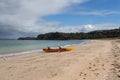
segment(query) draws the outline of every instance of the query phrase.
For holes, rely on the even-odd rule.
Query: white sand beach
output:
[[[46,52],[40,53],[26,54],[13,57],[10,57],[0,58],[0,80],[120,80],[120,40],[96,40],[96,41],[89,43],[75,46],[75,48],[74,50],[69,52],[53,53],[44,53]]]

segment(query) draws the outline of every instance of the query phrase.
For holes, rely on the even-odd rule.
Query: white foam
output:
[[[38,50],[35,50],[23,52],[13,53],[8,54],[0,55],[0,58],[5,57],[17,56],[20,55],[32,53],[42,52],[42,49]]]

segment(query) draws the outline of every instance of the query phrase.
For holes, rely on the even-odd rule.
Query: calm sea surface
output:
[[[50,46],[50,47],[53,46],[51,47],[55,46],[54,47],[66,45],[77,44],[88,42],[87,40],[0,40],[0,55],[13,53],[17,53],[30,51],[41,50],[43,48]]]

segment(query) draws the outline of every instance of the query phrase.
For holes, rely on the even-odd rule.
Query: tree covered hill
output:
[[[36,37],[23,37],[18,39],[21,40],[66,40],[81,39],[95,39],[110,38],[120,38],[120,28],[116,29],[106,30],[98,30],[85,33],[82,32],[78,33],[79,32],[75,33],[66,33],[58,32],[54,32],[43,34],[41,34]]]

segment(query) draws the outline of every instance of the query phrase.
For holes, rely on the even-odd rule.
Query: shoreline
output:
[[[34,50],[22,52],[11,53],[7,54],[0,54],[0,58],[7,57],[13,57],[27,54],[38,53],[42,53],[43,50],[41,49],[37,50]],[[87,44],[93,42],[93,40],[88,40],[90,41],[86,41],[78,44],[71,44],[72,45],[77,46],[78,45]],[[61,46],[66,47],[66,46],[70,46],[70,44],[69,44],[65,45],[61,45]],[[53,47],[55,46],[50,46]]]
[[[7,57],[13,57],[22,55],[35,53],[42,52],[42,49],[38,50],[28,51],[23,52],[13,53],[0,55],[0,58]]]
[[[119,41],[113,40],[97,40],[90,43],[85,44],[81,45],[76,45],[74,50],[69,52],[55,53],[45,54],[35,53],[19,56],[13,57],[11,58],[9,57],[4,60],[5,59],[0,59],[0,80],[119,80],[120,72],[119,73],[120,65],[120,54],[119,56],[120,50],[120,39]]]

